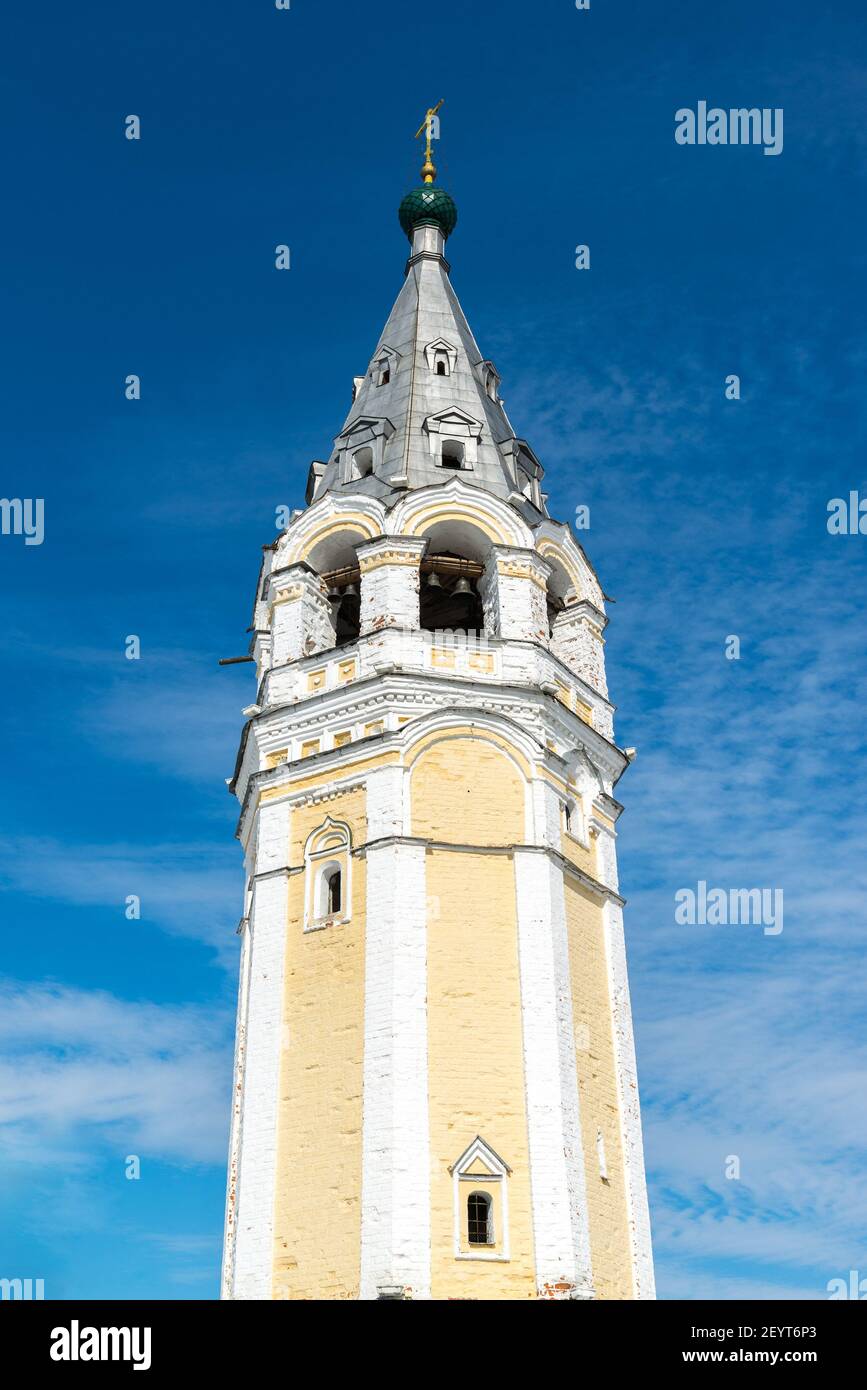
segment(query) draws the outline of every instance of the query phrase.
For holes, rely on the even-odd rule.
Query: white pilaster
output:
[[[419,565],[427,544],[426,539],[384,536],[356,546],[361,576],[360,619],[362,636],[390,627],[417,630],[419,626]]]
[[[239,966],[239,991],[236,1021],[231,1118],[221,1278],[221,1299],[232,1299],[234,1284],[236,1220],[237,1216],[238,1178],[241,1144],[241,1123],[245,1074],[250,962],[250,942],[249,921],[245,919],[243,926]]]
[[[534,550],[497,544],[491,548],[481,586],[486,609],[497,614],[497,634],[502,637],[537,642],[547,647],[549,635],[546,598],[546,583],[552,567]],[[496,585],[496,602],[492,592]]]
[[[640,1112],[638,1083],[627,969],[622,911],[619,906],[609,901],[603,909],[604,929],[622,1142],[628,1220],[632,1261],[634,1297],[642,1301],[656,1298]]]
[[[563,610],[554,621],[550,645],[552,650],[566,666],[607,699],[608,693],[604,662],[604,645],[603,630],[607,620],[604,614],[587,601],[582,601]]]
[[[368,849],[366,853],[367,893],[365,967],[365,1006],[361,1264],[361,1299],[376,1299],[381,1289],[401,1290],[414,1299],[430,1299],[430,1166],[427,1067],[427,943],[425,847],[398,843],[370,843],[402,832],[402,769],[384,767],[371,774],[367,785]]]
[[[518,849],[515,854],[515,867],[525,1075],[537,1289],[540,1297],[593,1297],[585,1171],[581,1131],[562,871],[547,854]]]
[[[277,666],[332,647],[335,639],[331,609],[322,581],[306,564],[298,563],[274,572],[270,580],[270,597],[272,618],[271,639],[272,665]]]
[[[287,865],[289,842],[289,812],[286,804],[263,805],[259,812],[258,840],[248,927],[248,952],[246,1048],[241,1104],[234,1249],[234,1269],[230,1296],[236,1299],[269,1299],[272,1295],[273,1233],[280,1053],[282,1032],[284,959],[288,916]]]

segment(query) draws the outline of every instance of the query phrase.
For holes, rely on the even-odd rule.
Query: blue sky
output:
[[[9,19],[0,91],[6,119],[2,495],[45,498],[45,543],[0,536],[0,702],[6,739],[0,842],[2,920],[0,1275],[46,1279],[46,1297],[214,1297],[217,1292],[241,880],[234,805],[226,790],[251,674],[216,661],[244,651],[261,545],[273,538],[275,506],[302,504],[307,464],[330,446],[401,282],[406,251],[395,213],[420,164],[413,134],[428,104],[445,97],[438,165],[460,213],[449,248],[454,283],[484,352],[497,362],[512,423],[541,456],[556,517],[590,505],[586,546],[613,602],[606,655],[620,743],[639,750],[623,782],[620,848],[659,1291],[662,1297],[824,1297],[827,1280],[867,1269],[864,905],[867,536],[828,536],[827,500],[866,488],[864,384],[867,350],[856,306],[864,301],[865,21],[860,5],[734,0],[722,9],[686,3],[559,3],[419,6],[295,0],[289,13],[258,5],[42,6]],[[784,152],[676,145],[673,113],[699,102],[784,109]],[[780,887],[785,893],[785,931],[676,925],[673,894],[702,880],[725,887]],[[292,271],[274,271],[274,246],[291,245]],[[142,400],[123,399],[127,374],[142,376]],[[591,245],[591,271],[574,269],[576,244]],[[126,895],[141,895],[142,920],[125,920]],[[142,119],[140,142],[123,138],[128,113]],[[141,1156],[141,1180],[124,1178],[125,1155]],[[724,659],[727,635],[741,637],[741,661]],[[724,399],[728,374],[741,376],[741,400]],[[141,661],[123,657],[131,633],[141,637]],[[741,1180],[725,1179],[730,1154],[740,1156]]]

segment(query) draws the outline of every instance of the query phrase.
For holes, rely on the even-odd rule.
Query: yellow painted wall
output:
[[[413,766],[411,800],[413,834],[445,842],[490,846],[523,843],[525,839],[524,781],[518,768],[500,743],[478,734],[467,733],[456,736],[439,735],[429,741]]]
[[[349,924],[304,933],[304,874],[289,879],[283,1046],[278,1119],[274,1247],[274,1298],[333,1299],[358,1297],[360,1269],[360,1208],[362,1152],[362,1082],[364,1013],[365,860],[352,859],[352,915]],[[290,863],[302,864],[305,840],[329,815],[350,824],[354,846],[366,839],[365,794],[360,789],[324,803],[298,809],[292,814]]]
[[[591,877],[596,877],[596,850],[594,840],[591,838],[587,847],[564,830],[561,836],[561,851],[564,857]]]
[[[515,1299],[536,1297],[525,1102],[515,894],[513,861],[507,856],[437,850],[427,854],[428,934],[428,1020],[431,1169],[432,1298],[437,1299]],[[524,785],[519,773],[501,749],[477,736],[432,742],[417,760],[412,781],[413,833],[442,841],[492,845],[519,842],[524,839]],[[510,1261],[456,1260],[453,1239],[453,1183],[448,1170],[478,1133],[513,1170],[509,1182]]]
[[[604,1299],[629,1299],[633,1297],[625,1188],[602,915],[601,905],[584,889],[567,877],[565,891],[583,1144],[585,1163],[593,1276],[597,1297]],[[604,1136],[608,1184],[600,1179],[596,1139],[598,1128]]]

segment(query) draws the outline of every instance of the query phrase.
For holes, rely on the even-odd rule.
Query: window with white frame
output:
[[[305,909],[304,930],[309,931],[347,922],[351,914],[351,833],[348,825],[328,817],[324,823],[308,837],[305,847]]]
[[[317,918],[331,918],[340,914],[342,903],[342,872],[341,865],[336,862],[329,862],[319,867],[317,874]]]
[[[508,1186],[511,1169],[481,1136],[477,1136],[449,1170],[453,1181],[454,1221],[454,1254],[456,1259],[508,1261],[509,1257]]]

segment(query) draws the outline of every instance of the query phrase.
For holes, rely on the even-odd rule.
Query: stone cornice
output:
[[[552,754],[545,746],[541,730],[532,727],[539,715],[554,717],[568,746],[580,748],[615,782],[626,764],[621,750],[554,699],[527,685],[483,685],[467,679],[458,683],[452,678],[427,672],[420,676],[396,672],[386,676],[375,674],[311,697],[304,706],[315,706],[311,720],[295,724],[289,731],[294,739],[325,728],[324,706],[333,701],[346,719],[370,710],[372,706],[401,703],[401,696],[409,706],[428,705],[428,711],[454,708],[454,694],[474,696],[465,703],[481,715],[500,716],[521,724],[537,743],[540,762]],[[236,833],[241,839],[252,799],[260,790],[276,788],[285,780],[287,795],[292,795],[291,782],[297,777],[308,777],[312,771],[333,765],[337,775],[342,765],[351,765],[376,746],[384,753],[399,753],[408,725],[357,739],[340,747],[322,750],[303,759],[252,772],[245,788]],[[255,722],[298,708],[290,705],[256,714],[246,727]],[[334,794],[334,782],[316,792],[297,794],[325,800]],[[351,692],[355,698],[367,687],[369,695],[349,703],[339,698]],[[508,692],[517,698],[506,700],[495,696]],[[365,777],[355,774],[359,786]]]
[[[551,846],[525,843],[516,843],[500,846],[483,845],[466,842],[449,842],[402,834],[395,834],[367,841],[352,848],[351,853],[354,858],[364,858],[370,850],[397,845],[422,847],[429,851],[464,853],[512,857],[516,852],[544,855],[601,900],[607,900],[621,907],[625,906],[626,899],[581,869]],[[251,876],[251,883],[282,876],[291,877],[304,872],[304,863],[296,865],[288,865]],[[340,787],[341,793],[353,788]]]
[[[428,538],[421,538],[384,535],[362,543],[355,547],[359,562],[360,573],[363,575],[383,566],[404,566],[417,568],[429,544]]]

